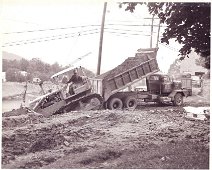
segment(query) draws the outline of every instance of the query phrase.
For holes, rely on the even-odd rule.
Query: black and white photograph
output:
[[[1,0],[0,7],[2,70],[2,92],[1,169],[8,169],[210,169],[210,89],[211,1],[134,1],[72,0]]]

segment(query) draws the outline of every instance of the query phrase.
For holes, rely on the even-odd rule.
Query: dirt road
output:
[[[185,118],[185,114],[183,108],[178,108],[170,106],[162,107],[150,106],[148,107],[142,107],[134,111],[111,111],[107,110],[83,112],[75,112],[52,116],[51,118],[45,118],[41,115],[34,113],[28,113],[21,111],[22,115],[13,112],[13,116],[6,114],[3,115],[2,165],[2,168],[139,168],[143,169],[148,168],[170,168],[209,169],[209,121],[190,120]]]

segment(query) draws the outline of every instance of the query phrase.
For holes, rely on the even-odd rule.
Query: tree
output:
[[[15,76],[16,77],[16,81],[19,82],[25,82],[27,79],[28,78],[24,76],[19,72],[17,72]]]
[[[6,77],[7,81],[9,81],[13,82],[17,81],[17,76],[20,70],[16,68],[9,68],[6,72]]]
[[[51,66],[53,72],[55,73],[60,71],[61,70],[61,66],[56,62]]]
[[[178,59],[177,59],[172,63],[174,64],[171,64],[169,69],[168,72],[169,75],[176,75],[180,73],[180,62],[182,62]]]
[[[161,2],[162,3],[154,2],[147,3],[141,2],[125,2],[120,4],[120,8],[121,6],[127,4],[126,11],[134,12],[138,4],[147,4],[150,14],[156,15],[161,19],[161,23],[165,23],[167,26],[163,34],[163,38],[161,38],[161,42],[169,44],[169,40],[174,38],[178,42],[183,45],[179,51],[182,56],[180,59],[182,60],[194,49],[195,52],[205,59],[205,68],[210,69],[210,23],[211,17],[210,19],[211,12],[210,14],[211,7],[209,2],[205,3],[183,3],[165,2],[167,3]]]
[[[1,60],[3,61],[2,64],[2,71],[5,72],[7,71],[10,66],[9,63],[9,61],[5,59]]]
[[[20,69],[23,71],[27,71],[27,70],[29,66],[29,61],[23,58],[20,60]]]

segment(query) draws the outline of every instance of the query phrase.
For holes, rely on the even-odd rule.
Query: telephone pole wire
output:
[[[104,6],[102,18],[101,29],[100,36],[99,49],[98,60],[97,71],[97,75],[100,75],[101,64],[102,50],[103,39],[104,29],[105,18],[107,5],[107,2],[104,2]]]

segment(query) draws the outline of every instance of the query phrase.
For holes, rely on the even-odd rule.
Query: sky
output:
[[[0,7],[0,14],[2,38],[2,50],[19,55],[27,59],[38,58],[45,62],[52,64],[56,62],[63,66],[71,65],[78,66],[82,66],[96,73],[97,68],[100,34],[100,28],[102,17],[104,2],[91,0],[84,1],[80,0],[50,0],[2,0]],[[107,5],[103,43],[101,67],[101,73],[112,69],[123,62],[126,58],[135,56],[136,51],[140,48],[150,48],[150,33],[151,27],[146,25],[151,25],[151,20],[152,16],[149,14],[146,6],[137,6],[134,13],[127,12],[124,7],[120,9],[117,3],[109,1]],[[157,59],[161,71],[167,73],[169,67],[179,55],[177,51],[181,46],[173,41],[168,46],[160,44]],[[153,47],[157,46],[156,45],[158,27],[155,26],[153,31]],[[154,25],[158,25],[159,19],[154,19]],[[165,28],[162,24],[160,36]]]

